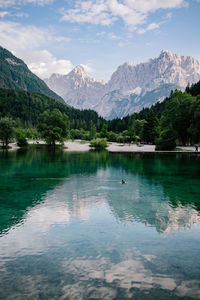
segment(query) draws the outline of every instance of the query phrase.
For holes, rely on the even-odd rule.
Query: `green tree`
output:
[[[170,150],[174,150],[176,146],[176,134],[172,127],[169,127],[161,132],[160,136],[157,140],[156,138],[156,150],[166,150],[166,151]]]
[[[165,130],[168,128],[172,128],[176,134],[179,143],[184,145],[190,141],[190,134],[189,130],[193,116],[193,114],[191,110],[192,107],[195,102],[195,98],[190,95],[186,93],[182,93],[181,91],[175,91],[172,95],[170,101],[167,102],[166,107],[161,118],[161,131]]]
[[[55,146],[56,141],[62,143],[67,134],[68,126],[69,128],[68,118],[66,115],[61,113],[58,109],[54,109],[51,113],[50,111],[45,111],[40,117],[40,124],[38,128],[39,132],[41,132],[42,137],[44,137],[46,141],[49,145]]]
[[[23,128],[17,128],[16,132],[15,133],[16,138],[17,142],[17,145],[20,147],[26,147],[28,144],[26,137],[26,135],[24,131],[24,130],[21,129]]]
[[[14,136],[14,129],[15,123],[13,119],[6,117],[0,119],[0,138],[3,144],[3,147],[7,148],[9,143],[12,139]]]
[[[96,127],[92,122],[91,125],[89,135],[90,140],[95,138],[96,134]]]
[[[133,124],[134,130],[137,137],[138,135],[141,139],[142,136],[144,125],[146,122],[145,120],[135,120]]]
[[[109,137],[108,126],[105,122],[100,133],[100,137],[102,138],[106,138],[109,139]]]
[[[144,123],[143,131],[142,136],[142,137],[145,142],[154,144],[155,142],[155,140],[158,136],[158,127],[159,123],[157,118],[153,110],[150,110],[148,114],[146,119],[146,123]]]

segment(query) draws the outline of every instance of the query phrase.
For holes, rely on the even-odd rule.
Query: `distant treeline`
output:
[[[0,118],[7,116],[17,121],[17,123],[23,127],[28,128],[34,128],[38,127],[40,114],[47,110],[52,111],[56,109],[67,115],[70,124],[70,128],[77,129],[90,130],[91,123],[95,125],[98,131],[100,130],[105,122],[103,118],[98,116],[96,112],[92,110],[79,110],[69,106],[42,94],[37,93],[33,93],[21,90],[4,89],[0,89]]]
[[[122,119],[115,119],[110,121],[106,121],[95,112],[91,110],[79,110],[74,108],[41,94],[18,90],[0,89],[0,118],[6,117],[11,118],[16,122],[17,126],[23,129],[27,138],[33,136],[37,137],[39,131],[42,136],[41,124],[44,124],[44,119],[47,119],[46,123],[50,125],[51,115],[54,112],[56,118],[60,120],[63,118],[67,123],[67,130],[65,134],[66,138],[79,139],[105,138],[110,141],[117,142],[131,142],[135,141],[156,144],[158,149],[163,150],[173,150],[177,144],[184,145],[198,143],[200,142],[200,82],[191,86],[187,86],[185,93],[177,90],[171,92],[171,95],[162,102],[159,102],[149,108],[142,109],[139,113],[135,113]],[[55,110],[62,114],[55,113]],[[43,131],[47,130],[44,126]],[[30,130],[36,130],[30,133]]]

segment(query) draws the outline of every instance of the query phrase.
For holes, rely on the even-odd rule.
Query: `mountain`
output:
[[[103,96],[105,92],[105,81],[96,80],[88,76],[84,69],[81,65],[76,66],[69,74],[65,75],[53,74],[50,78],[45,80],[48,86],[57,93],[70,105],[80,109],[92,108],[97,105],[97,100]]]
[[[158,101],[162,101],[165,97],[169,96],[172,89],[185,89],[188,83],[196,83],[200,78],[200,63],[192,57],[188,56],[182,56],[178,54],[174,54],[167,50],[163,50],[158,57],[137,65],[127,62],[117,68],[117,70],[112,74],[111,78],[107,83],[95,79],[88,76],[82,66],[79,66],[66,75],[53,74],[50,78],[45,81],[49,87],[61,96],[69,104],[79,109],[88,108],[95,109],[99,114],[107,119],[112,119],[118,117],[122,117],[135,112],[139,111],[144,107],[150,106]]]
[[[27,66],[23,61],[16,57],[10,52],[4,48],[0,47],[0,88],[7,89],[23,90],[33,92],[41,93],[52,98],[64,103],[64,100],[49,88],[44,81],[43,81],[30,71]]]

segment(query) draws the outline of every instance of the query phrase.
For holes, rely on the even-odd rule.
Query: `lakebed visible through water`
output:
[[[183,154],[132,153],[128,154],[101,152],[70,153],[59,150],[53,152],[43,149],[32,149],[25,151],[0,152],[0,299],[81,299],[200,299],[200,156],[193,153]],[[122,179],[127,182],[121,185]]]

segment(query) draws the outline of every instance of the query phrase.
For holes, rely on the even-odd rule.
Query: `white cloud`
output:
[[[45,44],[46,41],[48,37],[48,35],[46,31],[35,27],[33,26],[29,26],[25,27],[19,24],[20,23],[10,22],[2,22],[4,21],[0,22],[0,40],[1,46],[5,47],[13,51],[24,50],[22,49],[27,49],[27,50],[39,47],[41,44]]]
[[[15,5],[19,6],[20,5],[33,4],[43,6],[47,4],[53,3],[55,1],[53,0],[0,0],[0,8],[3,8]]]
[[[120,0],[93,0],[83,1],[77,0],[73,9],[62,9],[61,12],[62,16],[61,21],[68,21],[74,23],[83,23],[85,22],[95,24],[100,24],[105,26],[110,25],[116,21],[122,19],[124,23],[128,26],[130,30],[136,30],[137,26],[141,25],[146,23],[148,15],[153,12],[159,9],[167,9],[178,8],[186,4],[184,0],[155,0],[151,1],[147,0]]]
[[[171,12],[167,13],[164,17],[164,19],[171,19],[172,17],[172,13]]]
[[[58,73],[65,74],[69,72],[73,67],[72,63],[67,60],[60,60],[55,58],[51,53],[44,49],[53,42],[69,42],[69,38],[56,35],[45,29],[38,28],[33,26],[28,26],[24,27],[18,23],[10,22],[5,22],[1,21],[0,24],[0,44],[4,47],[11,51],[18,57],[25,61],[30,69],[37,75],[42,78],[49,77],[53,73]]]
[[[25,61],[32,72],[38,76],[43,79],[45,78],[49,78],[53,73],[66,74],[70,72],[73,68],[74,67],[70,60],[66,60],[58,59],[52,55],[49,51],[45,50],[40,50],[36,51],[23,52],[20,54],[20,58],[21,58]]]
[[[22,18],[23,17],[27,18],[30,16],[26,13],[21,12],[17,13],[12,13],[7,11],[3,11],[1,12],[0,13],[0,18],[3,18],[7,16],[14,17]]]
[[[160,25],[159,23],[152,23],[147,26],[147,30],[152,30],[157,29],[161,26]]]
[[[121,39],[121,37],[114,35],[116,34],[110,33],[108,35],[109,39],[113,40],[117,40]]]
[[[140,34],[144,34],[145,32],[157,29],[161,26],[159,25],[163,23],[161,22],[159,23],[151,23],[144,29],[145,28],[139,29],[138,28],[137,33]]]
[[[9,15],[9,12],[7,11],[4,11],[0,12],[0,18],[4,18],[5,16]]]
[[[53,33],[49,29],[38,28],[34,26],[22,26],[21,24],[14,22],[10,22],[0,21],[0,42],[1,46],[9,49],[9,50],[18,52],[21,51],[28,51],[33,49],[37,49],[45,46],[46,47],[48,43],[55,42],[68,42],[71,40],[67,37],[60,36]]]

